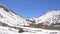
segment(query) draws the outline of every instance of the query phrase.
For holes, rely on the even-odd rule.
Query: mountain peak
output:
[[[0,8],[2,8],[6,11],[8,11],[6,12],[12,11],[4,5],[0,3]]]
[[[6,5],[0,4],[0,22],[7,23],[5,24],[17,26],[20,25],[26,25],[24,23],[28,24],[27,23],[25,19],[22,19],[24,18],[20,16],[14,12],[12,12],[14,11],[10,9],[5,6]]]
[[[47,23],[48,25],[53,24],[60,23],[60,10],[51,10],[53,11],[49,11],[44,15],[38,18],[37,23],[45,23],[43,24]]]

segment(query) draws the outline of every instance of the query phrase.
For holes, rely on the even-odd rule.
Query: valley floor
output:
[[[50,30],[37,28],[25,27],[20,27],[25,31],[21,33],[17,32],[20,30],[16,29],[7,27],[0,26],[0,34],[60,34],[60,31],[56,30]]]

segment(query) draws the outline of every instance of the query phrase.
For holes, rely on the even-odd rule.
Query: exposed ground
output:
[[[39,24],[29,24],[31,25],[27,27],[39,28],[45,29],[54,30],[60,30],[60,26],[51,25],[51,26]]]

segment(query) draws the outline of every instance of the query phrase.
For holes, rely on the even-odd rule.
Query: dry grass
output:
[[[51,26],[39,24],[31,24],[27,27],[39,28],[45,29],[56,30],[60,30],[60,26],[58,27],[56,27],[52,25]]]

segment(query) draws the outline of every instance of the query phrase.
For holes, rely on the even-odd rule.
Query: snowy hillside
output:
[[[57,11],[53,10],[55,11],[51,10],[53,11],[49,11],[44,15],[42,16],[37,19],[36,24],[41,23],[47,23],[47,25],[55,24],[60,23],[60,10],[55,10]]]
[[[22,17],[21,17],[14,12],[8,8],[7,8],[1,4],[0,5],[0,22],[6,23],[7,24],[11,26],[19,26],[24,25],[28,25],[26,20]]]
[[[5,27],[0,26],[0,34],[60,34],[60,31],[56,30],[47,30],[38,28],[34,28],[26,27],[21,27],[26,31],[22,33],[17,32],[19,31],[13,28]],[[26,29],[25,30],[25,28],[26,28]]]
[[[60,34],[60,27],[57,28],[57,27],[51,27],[51,26],[48,26],[48,25],[54,24],[55,26],[56,24],[60,23],[60,11],[50,11],[46,13],[46,14],[38,18],[28,18],[28,19],[22,17],[17,14],[14,11],[1,4],[0,4],[0,34]],[[44,26],[47,25],[46,27],[48,26],[48,27],[51,27],[51,28],[56,28],[56,30],[55,29],[50,29],[50,28],[49,29],[42,29],[42,27],[43,27],[41,23],[46,24]],[[37,27],[39,26],[40,28]],[[37,28],[35,28],[36,26]],[[37,25],[39,25],[37,26]],[[32,26],[34,26],[32,27]],[[59,24],[60,25],[60,24]],[[58,29],[59,28],[59,29]]]

